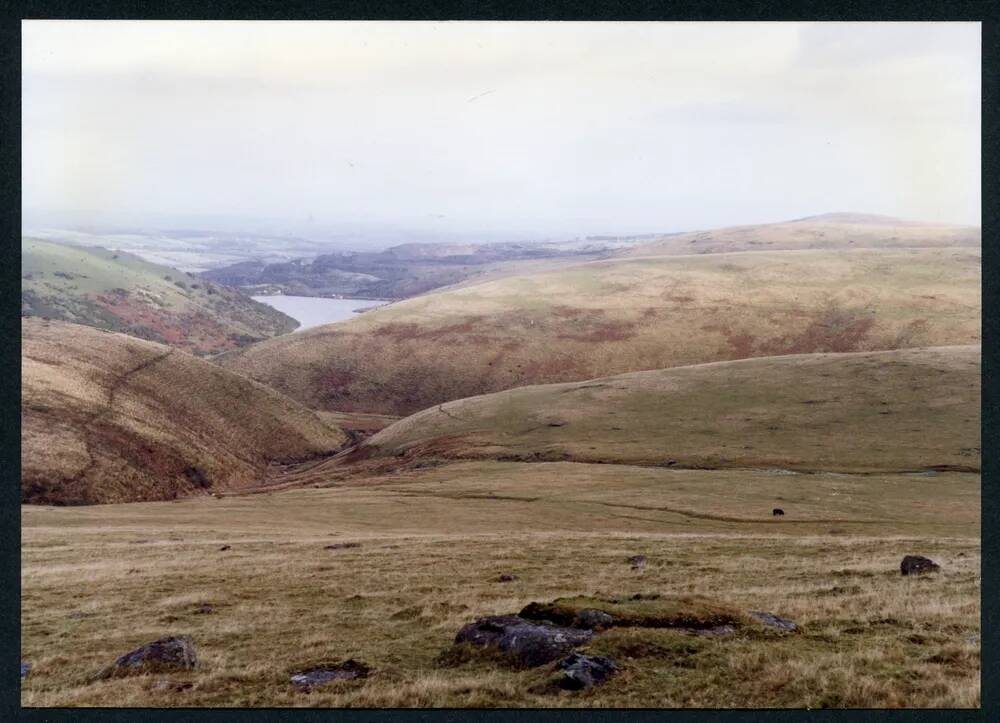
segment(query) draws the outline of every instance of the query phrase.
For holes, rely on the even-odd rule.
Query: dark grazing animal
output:
[[[774,508],[772,511],[772,515],[775,516],[782,516],[786,513],[780,508]]]

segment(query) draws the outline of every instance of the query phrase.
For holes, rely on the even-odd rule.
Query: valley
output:
[[[592,256],[477,263],[475,275],[345,319],[195,358],[192,340],[172,346],[105,329],[80,311],[79,288],[44,286],[75,321],[22,318],[22,661],[32,665],[20,688],[25,706],[258,707],[977,707],[980,703],[980,252],[977,233],[841,213],[780,224],[696,233],[690,238],[653,238]],[[615,674],[602,684],[566,691],[556,661],[531,664],[455,640],[462,626],[580,595],[607,610],[731,610],[731,624],[621,624],[587,630],[578,653],[614,660]],[[166,636],[185,636],[197,650],[196,667],[94,677],[123,652]],[[308,689],[290,683],[297,671],[354,660],[366,674]],[[902,575],[905,555],[927,555],[940,567],[931,574]],[[425,260],[457,250],[414,247],[406,253]],[[760,610],[792,628],[760,623]]]

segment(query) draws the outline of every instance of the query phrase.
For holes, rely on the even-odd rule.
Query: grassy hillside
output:
[[[249,487],[263,480],[269,464],[299,460],[334,451],[347,440],[344,434],[295,402],[263,386],[204,361],[159,344],[65,322],[22,319],[22,501],[31,503],[82,504],[170,498],[213,490]]]
[[[469,461],[329,486],[262,495],[72,508],[23,508],[20,653],[34,667],[20,689],[24,706],[437,707],[974,707],[980,705],[980,479],[974,474],[843,476],[665,469],[561,462],[536,464]],[[783,636],[753,627],[715,639],[668,629],[613,629],[595,636],[587,651],[615,658],[621,674],[588,692],[564,693],[552,687],[553,665],[520,671],[488,656],[444,656],[460,627],[478,616],[518,612],[528,603],[578,595],[627,597],[634,595],[698,595],[741,611],[764,610],[796,621],[800,632]],[[87,682],[88,677],[129,649],[167,635],[190,635],[199,661],[194,671]],[[371,666],[372,676],[299,692],[289,682],[289,671],[349,657]],[[943,566],[937,575],[901,578],[898,565],[904,554],[925,554]],[[164,678],[192,686],[184,691],[160,686]],[[648,564],[636,570],[625,559],[645,554]],[[360,543],[355,549],[323,549],[338,541]],[[774,505],[787,510],[784,519],[770,516]],[[500,573],[517,575],[513,582],[498,583]]]
[[[980,463],[980,346],[911,349],[887,352],[782,356],[633,373],[582,382],[525,387],[438,405],[395,423],[368,440],[365,447],[378,455],[557,460],[698,467],[775,467],[804,470],[857,471],[917,470],[942,466],[978,470]]]
[[[917,222],[882,216],[846,213],[832,213],[779,223],[739,226],[674,234],[622,251],[624,256],[679,255],[766,250],[930,247],[960,246],[977,248],[981,246],[981,231],[980,227]]]
[[[298,324],[291,318],[232,289],[214,284],[169,267],[150,263],[130,254],[92,247],[79,247],[32,239],[22,239],[22,315],[57,319],[125,333],[197,353],[217,353],[293,330]]]
[[[649,258],[594,262],[437,292],[369,312],[349,321],[271,340],[216,358],[222,365],[267,383],[314,408],[407,415],[441,402],[525,385],[588,379],[627,372],[743,358],[819,352],[844,352],[979,343],[981,252],[973,248],[930,249],[762,252]]]

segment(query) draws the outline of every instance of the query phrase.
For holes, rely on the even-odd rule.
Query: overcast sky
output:
[[[855,211],[978,224],[980,212],[980,32],[978,23],[556,23],[24,21],[23,28],[23,194],[25,210],[88,210],[97,219],[203,215],[285,220],[291,224],[395,226],[515,238],[666,231],[788,219],[828,211]]]

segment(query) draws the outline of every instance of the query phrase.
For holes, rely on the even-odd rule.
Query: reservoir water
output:
[[[338,299],[284,295],[252,296],[256,301],[269,305],[295,319],[300,323],[299,331],[321,325],[348,319],[357,314],[357,309],[365,309],[386,304],[386,301],[351,299]]]

